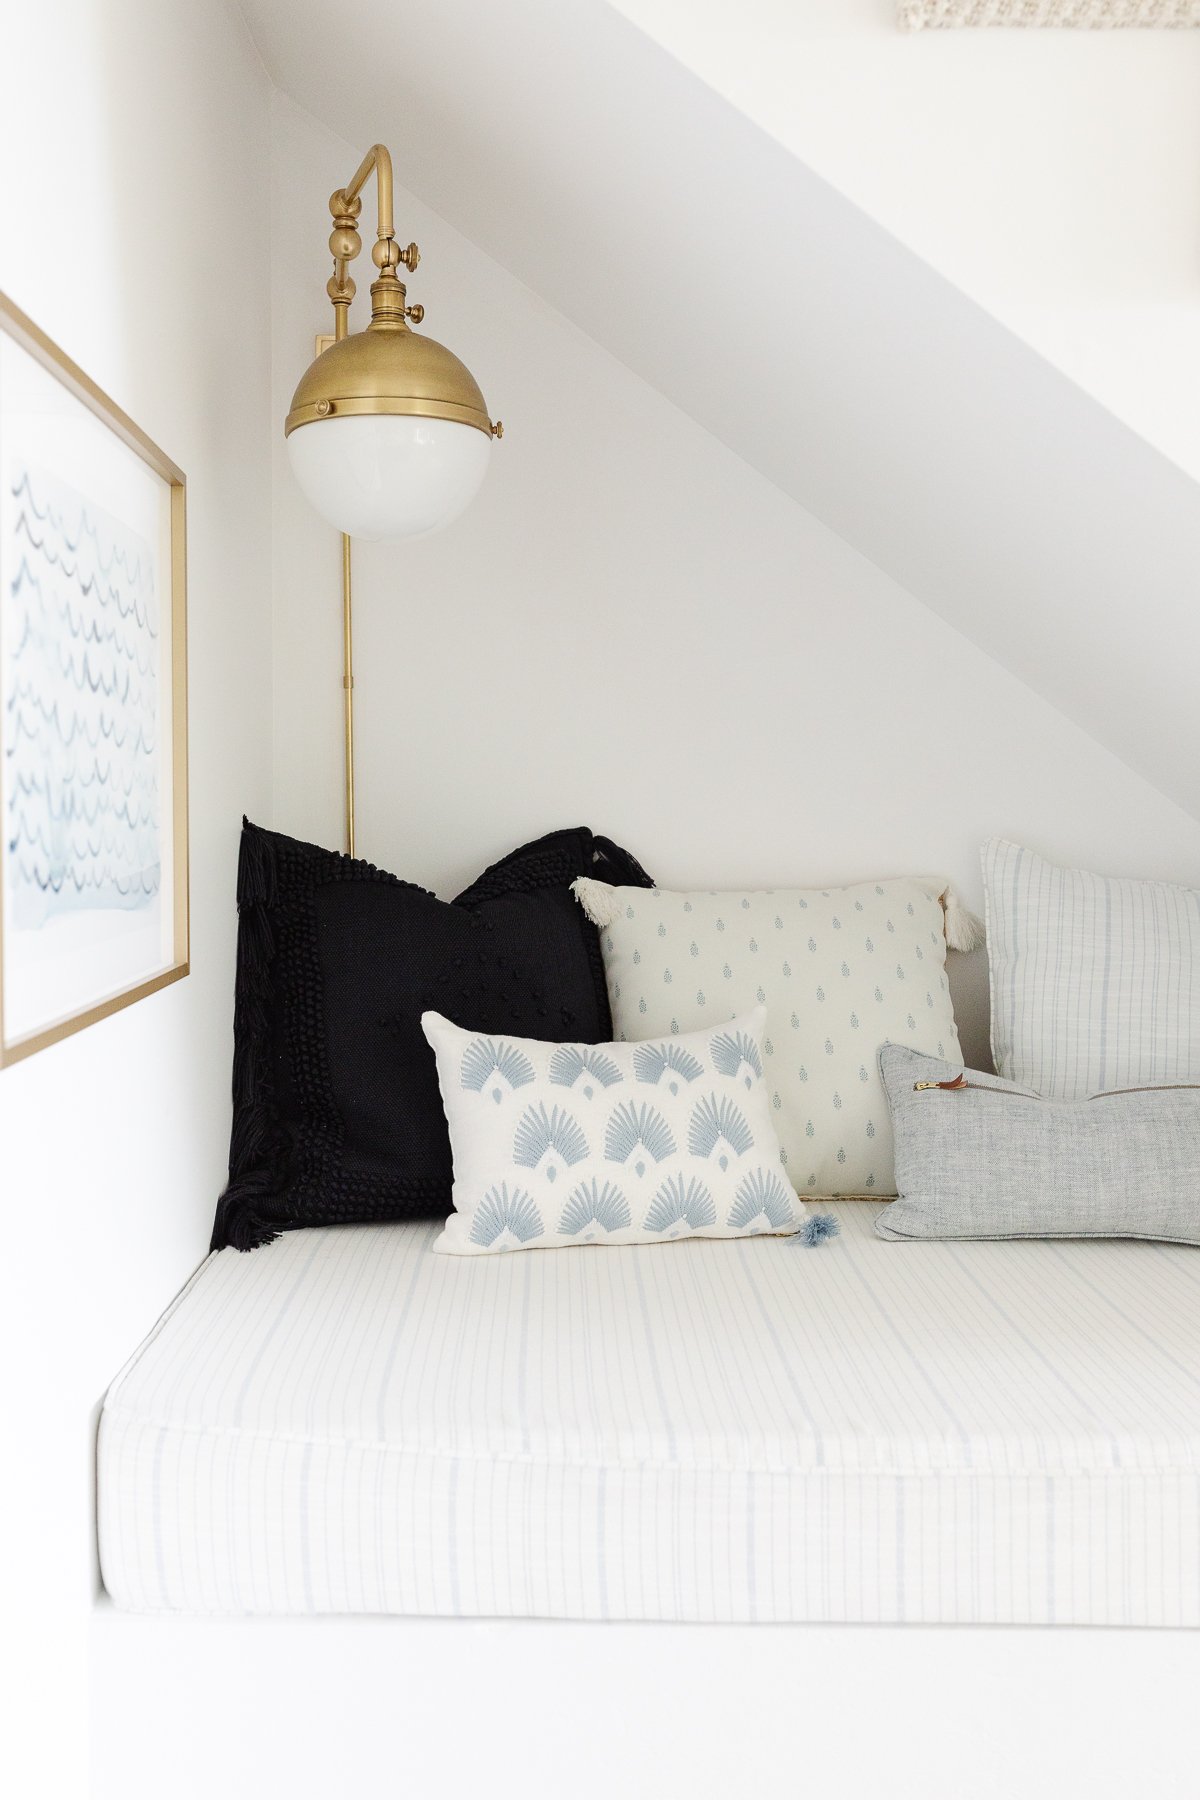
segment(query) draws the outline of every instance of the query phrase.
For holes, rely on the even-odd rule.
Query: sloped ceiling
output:
[[[333,24],[322,0],[244,0],[253,33],[276,84],[357,148],[382,138],[396,156],[398,180],[779,486],[1187,810],[1200,817],[1200,487],[599,0],[440,0],[432,6],[344,0]],[[913,705],[937,707],[937,669]],[[314,196],[314,227],[328,197]]]

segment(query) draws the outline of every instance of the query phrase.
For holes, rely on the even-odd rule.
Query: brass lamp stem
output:
[[[376,172],[378,236],[394,238],[393,209],[393,169],[389,151],[381,144],[375,144],[364,156],[354,176],[343,191],[347,200],[352,203],[358,198],[372,169]]]
[[[342,534],[343,643],[345,827],[346,854],[353,857],[355,850],[354,728],[353,690],[354,686],[353,667],[351,561],[351,540],[348,534]]]
[[[330,442],[328,430],[318,447],[303,435],[329,419],[378,420],[384,434],[404,435],[392,420],[435,420],[483,432],[490,439],[503,435],[501,423],[490,420],[483,394],[469,369],[443,345],[409,329],[423,322],[424,307],[409,304],[398,270],[416,271],[420,256],[417,244],[397,245],[393,215],[393,168],[387,148],[377,143],[365,155],[348,184],[329,197],[332,228],[327,242],[334,265],[325,289],[334,309],[334,334],[317,338],[315,356],[295,389],[284,427],[297,480],[319,512],[340,526],[346,517],[326,451],[347,450],[346,432]],[[384,535],[434,527],[457,514],[473,489],[448,482],[439,494],[365,492],[350,514]],[[345,849],[355,853],[355,830],[351,539],[342,535],[342,571],[345,803]],[[363,247],[358,225],[362,212],[362,189],[373,171],[377,190],[377,239],[371,255],[378,274],[371,284],[371,320],[364,330],[350,334],[349,314],[356,290],[349,268]],[[348,442],[372,445],[378,479],[385,479],[382,446],[361,426],[351,428]],[[484,469],[476,443],[460,471],[477,485]]]
[[[348,267],[363,245],[356,225],[361,211],[361,192],[371,172],[375,171],[377,195],[377,241],[372,254],[380,275],[373,292],[377,307],[395,313],[402,328],[405,314],[404,289],[394,272],[402,263],[410,272],[416,268],[420,253],[414,242],[401,251],[396,245],[393,215],[393,168],[388,148],[377,143],[368,151],[347,186],[331,195],[329,204],[333,225],[328,244],[335,263],[326,289],[334,309],[334,342],[340,342],[348,336],[348,313],[357,288]],[[342,558],[345,824],[346,854],[355,854],[355,819],[351,541],[349,535],[342,534]],[[413,308],[410,315],[419,319],[421,308]],[[318,354],[326,346],[318,340]]]
[[[361,190],[373,169],[376,177],[377,199],[377,241],[371,253],[380,276],[372,290],[374,298],[382,290],[402,324],[405,315],[404,290],[394,273],[401,264],[412,273],[419,262],[419,248],[412,242],[403,251],[396,245],[393,212],[393,172],[390,154],[385,146],[377,143],[368,151],[347,186],[332,193],[329,203],[333,226],[328,243],[335,265],[326,289],[335,312],[335,342],[348,336],[348,311],[357,289],[348,267],[361,250],[362,241],[356,225],[361,211]]]

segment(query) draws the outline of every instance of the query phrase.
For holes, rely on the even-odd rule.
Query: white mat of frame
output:
[[[900,29],[915,32],[926,28],[1029,27],[1099,29],[1200,27],[1200,0],[899,0],[897,11]]]
[[[877,1202],[840,1203],[841,1237],[815,1251],[773,1238],[626,1248],[571,1248],[462,1259],[430,1254],[440,1224],[297,1231],[258,1251],[213,1254],[109,1391],[98,1449],[103,1579],[118,1605],[135,1611],[268,1614],[351,1613],[648,1620],[1200,1625],[1200,1250],[1145,1243],[884,1243],[873,1233]]]

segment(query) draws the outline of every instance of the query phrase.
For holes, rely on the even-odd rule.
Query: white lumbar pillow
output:
[[[890,1115],[877,1067],[878,1050],[888,1041],[953,1060],[960,1047],[944,965],[947,946],[968,951],[982,942],[982,928],[938,878],[889,880],[833,889],[712,892],[615,887],[583,877],[573,884],[577,898],[599,929],[615,1032],[619,1039],[690,1032],[710,1018],[765,1005],[764,1072],[789,1176],[797,1191],[810,1196],[889,1195],[895,1192]]]
[[[710,1030],[633,1044],[559,1044],[466,1031],[433,1011],[422,1015],[422,1027],[434,1051],[453,1152],[453,1212],[436,1250],[465,1254],[589,1244],[659,1243],[678,1238],[792,1234],[806,1227],[809,1242],[824,1234],[793,1193],[781,1169],[781,1149],[762,1065],[763,1010],[760,1006],[739,1019],[717,1021]]]

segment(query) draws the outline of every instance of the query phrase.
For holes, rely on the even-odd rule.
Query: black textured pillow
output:
[[[212,1247],[254,1248],[288,1228],[437,1216],[450,1210],[452,1163],[434,1058],[420,1027],[421,1012],[433,1009],[468,1029],[561,1041],[608,1041],[613,1031],[596,932],[569,891],[575,877],[591,874],[614,884],[653,885],[634,858],[583,827],[551,834],[506,856],[452,903],[358,860],[243,823],[238,878],[239,924],[235,1005],[234,1105],[229,1184],[217,1207]]]

